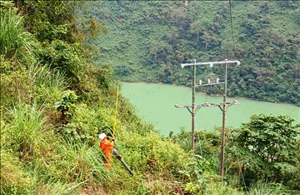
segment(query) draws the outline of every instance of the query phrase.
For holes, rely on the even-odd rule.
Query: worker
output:
[[[100,147],[102,151],[105,156],[105,160],[104,161],[105,165],[108,170],[110,169],[110,164],[112,160],[112,155],[114,144],[114,140],[110,141],[107,139],[107,135],[105,133],[101,133],[99,136],[100,142],[99,148]]]

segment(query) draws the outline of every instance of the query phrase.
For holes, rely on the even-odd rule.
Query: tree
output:
[[[194,21],[191,25],[191,33],[196,35],[197,36],[197,40],[199,40],[200,33],[202,29],[201,28],[202,24],[201,26],[201,22],[197,21],[195,23]]]
[[[295,125],[291,124],[294,120],[288,116],[278,116],[259,114],[261,115],[253,115],[250,122],[242,125],[240,129],[235,131],[236,134],[233,139],[237,148],[239,148],[239,153],[242,154],[243,168],[247,184],[248,184],[254,181],[263,180],[266,182],[280,182],[287,184],[292,181],[296,181],[299,176],[291,174],[298,170],[296,164],[299,163],[299,147],[297,144],[297,138],[300,134],[299,124]]]
[[[167,52],[167,51],[171,50],[171,46],[163,41],[153,41],[150,46],[149,51],[150,54],[154,55],[155,59],[155,63],[157,61],[159,53],[160,54],[166,54]]]

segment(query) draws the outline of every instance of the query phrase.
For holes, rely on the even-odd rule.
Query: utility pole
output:
[[[191,127],[192,125],[191,134],[191,152],[193,157],[194,155],[194,150],[195,144],[194,146],[195,138],[195,115],[199,109],[200,107],[195,105],[195,101],[196,85],[196,61],[195,59],[193,64],[191,64],[193,67],[193,73],[192,90],[192,104],[190,108],[190,106],[181,106],[175,105],[175,107],[180,108],[187,108],[188,110],[191,114],[192,118],[192,122]],[[185,65],[181,65],[183,69],[184,66]],[[190,109],[191,108],[191,111]]]
[[[226,115],[226,111],[228,107],[232,105],[239,104],[239,102],[235,100],[231,104],[230,102],[226,102],[227,90],[227,65],[230,64],[235,64],[240,65],[240,62],[236,60],[232,61],[225,59],[225,61],[205,62],[200,63],[196,63],[196,60],[194,60],[194,63],[181,64],[182,69],[183,68],[187,66],[193,66],[193,75],[192,96],[192,104],[191,106],[187,105],[179,106],[180,105],[175,105],[176,108],[187,108],[190,113],[191,113],[192,117],[192,149],[191,147],[192,157],[194,154],[194,131],[195,115],[197,112],[201,107],[205,107],[218,106],[223,113],[222,122],[221,144],[220,168],[220,173],[221,179],[223,182],[224,172],[224,168],[225,146],[225,135]],[[217,103],[219,104],[211,103],[206,103],[198,105],[195,105],[195,88],[197,87],[208,86],[217,85],[219,84],[224,84],[224,88],[223,103]],[[220,64],[225,64],[225,75],[224,82],[219,82],[219,78],[217,78],[216,83],[212,83],[209,79],[207,84],[203,84],[201,79],[199,82],[199,85],[196,86],[196,66],[199,65],[210,65],[211,69],[214,65],[222,65]],[[192,110],[189,109],[191,108]]]
[[[220,110],[221,108],[222,114],[222,124],[221,143],[221,147],[220,164],[220,172],[221,180],[223,183],[224,173],[224,167],[225,149],[225,134],[226,116],[226,110],[228,106],[230,106],[231,105],[226,105],[227,87],[227,63],[225,63],[225,77],[224,86],[223,103],[223,107],[222,109],[219,105]],[[226,59],[225,61],[227,61]],[[239,65],[239,62],[238,63]]]

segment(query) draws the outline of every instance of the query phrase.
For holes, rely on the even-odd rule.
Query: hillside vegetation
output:
[[[106,169],[102,160],[103,156],[99,146],[98,134],[104,132],[111,136],[115,110],[115,105],[119,82],[112,77],[113,69],[108,63],[98,67],[90,61],[96,48],[86,41],[106,32],[106,27],[102,25],[93,17],[86,19],[74,14],[88,9],[85,3],[73,1],[6,1],[1,1],[1,35],[0,39],[1,73],[1,195],[35,194],[43,195],[74,194],[82,195],[107,194],[214,194],[218,195],[297,194],[300,190],[300,157],[299,124],[293,124],[293,119],[286,116],[274,116],[256,115],[239,129],[228,131],[228,145],[226,149],[226,176],[221,183],[218,173],[220,137],[218,133],[196,132],[196,156],[190,157],[190,133],[183,131],[179,134],[164,138],[154,131],[153,126],[144,122],[136,115],[135,111],[125,98],[119,97],[116,137],[116,147],[135,174],[132,177],[115,157],[110,171]]]
[[[242,96],[254,99],[275,102],[288,102],[300,106],[300,39],[299,35],[300,15],[300,1],[230,1],[190,1],[187,8],[182,1],[105,1],[93,4],[91,10],[83,15],[90,17],[94,15],[108,28],[108,33],[93,41],[99,48],[100,54],[95,62],[100,65],[109,61],[115,70],[115,75],[122,81],[136,82],[138,81],[157,82],[190,86],[192,77],[190,68],[181,69],[180,63],[192,62],[195,58],[198,62],[213,61],[218,61],[226,59],[235,59],[241,61],[241,66],[229,68],[229,88],[228,95],[233,96]],[[220,67],[208,68],[198,67],[198,79],[206,80],[209,76],[213,80],[217,77],[223,78],[224,68]],[[222,93],[217,87],[209,89],[200,89],[210,94],[215,93]]]

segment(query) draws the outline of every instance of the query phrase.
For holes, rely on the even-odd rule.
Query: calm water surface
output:
[[[191,88],[170,85],[160,84],[134,83],[123,83],[122,85],[121,94],[129,99],[129,100],[136,108],[139,115],[146,121],[152,123],[161,134],[167,136],[171,130],[175,133],[180,132],[180,127],[184,127],[186,130],[190,130],[191,126],[191,116],[186,108],[175,108],[173,104],[184,105],[191,105],[192,93]],[[227,98],[230,102],[236,99],[241,103],[237,105],[230,106],[227,111],[227,117],[226,126],[239,127],[243,123],[249,122],[250,118],[253,114],[261,114],[259,113],[278,115],[288,115],[295,119],[296,123],[300,123],[300,107],[288,104],[278,104],[259,101],[255,101],[242,98]],[[206,107],[200,108],[196,116],[196,130],[205,130],[209,131],[213,130],[215,126],[220,127],[222,126],[222,111],[217,107]],[[205,102],[212,103],[221,103],[224,99],[221,97],[211,97],[201,93],[196,93],[196,104],[201,104]]]

